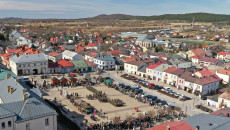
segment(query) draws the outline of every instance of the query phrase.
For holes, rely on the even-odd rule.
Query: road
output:
[[[160,93],[155,90],[151,90],[147,88],[143,87],[142,86],[143,91],[148,94],[151,95],[157,96],[159,99],[167,101],[167,103],[181,108],[183,112],[184,111],[187,114],[191,116],[194,115],[201,113],[207,113],[203,111],[195,108],[194,106],[200,103],[201,102],[195,102],[197,99],[195,101],[193,97],[191,100],[185,101],[179,101],[179,99],[172,98],[167,96]],[[115,83],[123,83],[127,85],[133,86],[135,83],[131,81],[127,80],[123,78],[118,75],[117,74],[115,71],[108,71],[102,74],[102,75],[106,77],[112,77],[110,78],[114,79]],[[158,85],[160,85],[159,83]]]

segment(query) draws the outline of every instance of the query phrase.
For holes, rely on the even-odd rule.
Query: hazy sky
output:
[[[0,0],[0,18],[9,17],[32,18],[82,18],[95,16],[101,14],[122,14],[137,15],[146,16],[166,14],[185,13],[204,12],[208,13],[225,14],[230,14],[230,0]]]

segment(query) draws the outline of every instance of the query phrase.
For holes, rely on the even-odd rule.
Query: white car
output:
[[[134,88],[140,88],[142,87],[138,84],[134,84],[133,87]]]

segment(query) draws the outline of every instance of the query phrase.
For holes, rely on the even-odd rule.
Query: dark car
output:
[[[157,98],[157,96],[152,96],[152,95],[147,99],[154,101],[152,100],[156,100]]]
[[[158,85],[153,86],[155,89],[160,90],[162,88]]]
[[[152,102],[154,103],[158,103],[162,100],[159,99],[156,99]]]
[[[134,89],[134,94],[138,94],[144,91],[141,89],[136,89],[135,91]]]
[[[160,106],[167,104],[168,103],[164,100],[161,101],[157,104]]]
[[[129,89],[127,90],[131,89],[131,86],[127,85],[122,88],[127,89]]]
[[[120,82],[118,86],[120,87],[124,87],[126,85],[122,83],[121,84]]]
[[[121,77],[125,77],[129,75],[127,74],[122,74]]]

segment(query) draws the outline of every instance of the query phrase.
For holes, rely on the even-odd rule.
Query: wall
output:
[[[14,127],[14,123],[16,119],[16,117],[10,117],[6,118],[0,119],[0,130],[14,130],[15,128]],[[5,128],[2,128],[2,124],[4,121],[5,125]],[[8,126],[8,121],[11,121],[11,126]]]
[[[216,74],[219,78],[223,79],[223,81],[227,82],[228,84],[230,80],[230,76],[229,75],[225,75],[220,73],[216,73]]]
[[[138,67],[137,66],[126,63],[124,63],[124,71],[127,73],[133,74],[137,74]]]
[[[18,123],[15,125],[16,129],[17,130],[26,130],[26,123],[30,123],[30,129],[33,130],[57,130],[57,116],[55,115],[51,115],[49,116],[48,116],[32,120],[31,120],[24,122]],[[45,123],[45,119],[48,118],[49,118],[49,125],[46,126]]]

